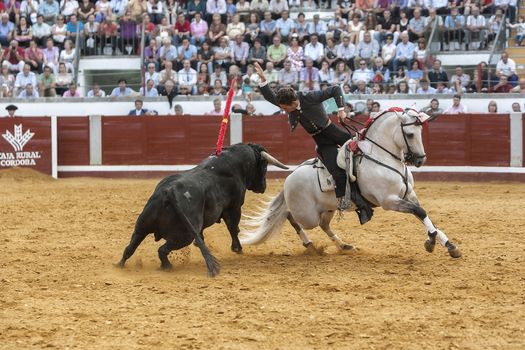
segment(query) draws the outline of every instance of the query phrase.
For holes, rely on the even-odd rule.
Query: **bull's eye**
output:
[[[407,133],[406,136],[408,139],[412,139],[414,136],[414,134],[412,133]]]

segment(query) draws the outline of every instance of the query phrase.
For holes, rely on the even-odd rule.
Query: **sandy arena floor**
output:
[[[523,232],[525,225],[525,184],[419,183],[416,188],[422,203],[433,219],[463,251],[463,258],[453,261],[439,245],[432,255],[423,249],[424,228],[413,216],[376,210],[374,221],[360,228],[354,214],[333,225],[343,239],[359,248],[358,252],[339,254],[321,230],[314,230],[311,236],[318,247],[326,247],[324,255],[307,253],[288,224],[278,239],[257,247],[245,246],[242,257],[229,251],[229,236],[223,223],[205,231],[206,242],[222,263],[222,273],[215,279],[207,278],[203,259],[194,246],[171,257],[176,267],[171,273],[159,270],[157,246],[150,235],[122,271],[114,267],[129,239],[135,220],[158,180],[121,180],[71,179],[55,181],[28,171],[10,170],[0,172],[0,349],[42,348],[127,349],[137,348],[196,349],[525,349],[525,246]],[[249,193],[244,211],[255,208],[262,196]],[[267,193],[274,196],[282,188],[282,181],[271,180]]]

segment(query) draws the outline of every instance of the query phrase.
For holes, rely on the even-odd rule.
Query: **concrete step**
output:
[[[508,46],[506,50],[510,57],[514,58],[517,55],[525,55],[525,47],[512,46]]]

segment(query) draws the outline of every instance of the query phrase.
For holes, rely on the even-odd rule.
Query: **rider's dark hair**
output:
[[[288,87],[284,87],[278,90],[276,97],[277,103],[280,105],[291,105],[293,101],[297,101],[297,95],[293,88]]]

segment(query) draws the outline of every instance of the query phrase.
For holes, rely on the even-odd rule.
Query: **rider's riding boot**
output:
[[[358,215],[361,226],[362,225],[369,221],[373,215],[373,210],[370,205],[362,196],[359,189],[355,183],[351,183],[351,198],[357,207],[356,211]]]

